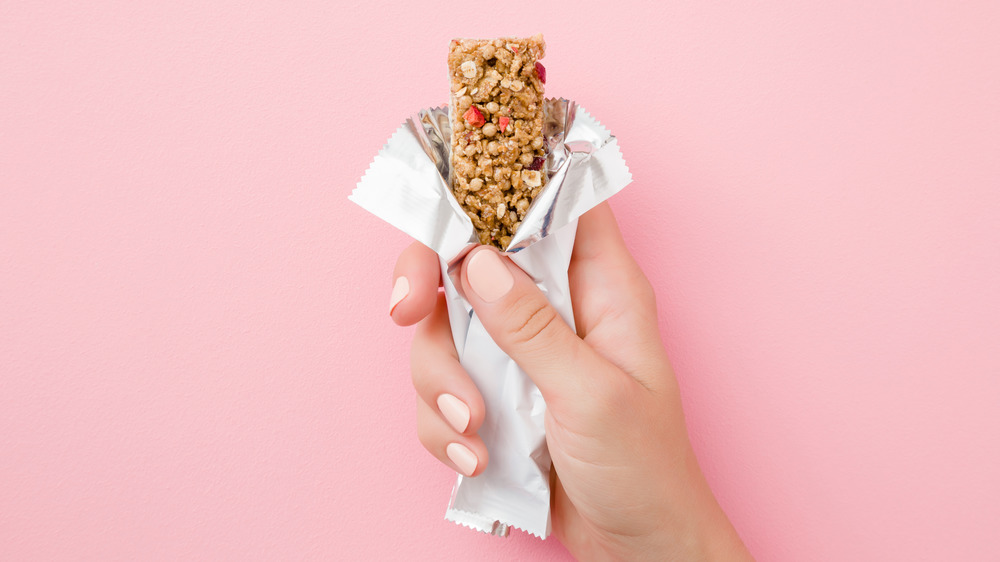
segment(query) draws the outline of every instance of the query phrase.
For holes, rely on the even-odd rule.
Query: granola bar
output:
[[[455,196],[473,222],[481,243],[505,249],[524,217],[531,202],[547,180],[544,171],[546,154],[543,133],[545,68],[537,61],[544,56],[545,45],[541,33],[529,38],[452,39],[448,60],[451,86],[451,187]]]

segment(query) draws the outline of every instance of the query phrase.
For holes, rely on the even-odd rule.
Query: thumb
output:
[[[462,263],[461,279],[465,294],[485,328],[497,345],[525,371],[542,393],[547,403],[557,411],[567,402],[579,407],[591,401],[590,397],[600,397],[613,379],[616,369],[574,333],[526,273],[492,247],[482,246],[473,250]]]

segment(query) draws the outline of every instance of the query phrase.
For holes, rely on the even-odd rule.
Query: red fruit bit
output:
[[[511,51],[516,54],[519,52],[519,48],[517,46],[513,45],[511,45],[510,48]]]
[[[499,119],[499,128],[501,132],[504,132],[508,125],[510,120],[509,118],[505,116],[501,116]]]
[[[530,170],[540,170],[544,164],[546,158],[540,157],[534,157],[534,158],[531,164],[527,169]]]
[[[463,115],[463,117],[468,124],[475,127],[482,127],[485,123],[485,118],[478,108],[474,106],[471,106]]]
[[[540,81],[545,85],[546,79],[546,70],[544,66],[539,62],[535,62],[535,66],[536,72]]]

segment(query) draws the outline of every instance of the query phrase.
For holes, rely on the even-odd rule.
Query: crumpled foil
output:
[[[460,361],[482,394],[486,408],[485,421],[478,432],[491,456],[486,470],[474,479],[459,475],[446,510],[446,519],[490,534],[506,536],[512,526],[545,539],[550,533],[550,460],[544,436],[545,401],[528,376],[494,343],[461,291],[458,276],[461,260],[478,242],[472,223],[450,190],[450,120],[447,106],[422,110],[403,123],[374,159],[349,199],[434,250],[439,256],[453,337]],[[532,278],[570,327],[575,327],[567,277],[579,217],[630,183],[632,178],[613,135],[574,101],[550,99],[546,101],[545,141],[548,155],[546,161],[547,182],[532,204],[504,252]]]

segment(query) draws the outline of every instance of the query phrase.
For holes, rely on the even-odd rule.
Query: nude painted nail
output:
[[[469,283],[474,292],[483,300],[487,302],[495,302],[508,293],[513,286],[514,282],[513,276],[498,254],[490,250],[482,250],[473,255],[468,265],[467,274]]]
[[[455,396],[448,394],[441,394],[437,399],[437,404],[442,414],[452,427],[460,433],[464,432],[468,427],[471,416],[469,407]]]
[[[396,279],[390,297],[390,316],[391,316],[395,308],[409,293],[409,284],[407,279],[405,276],[401,276]]]
[[[478,465],[478,459],[474,453],[467,447],[457,442],[455,443],[450,443],[445,450],[448,456],[461,472],[467,476],[471,476],[475,471]]]

